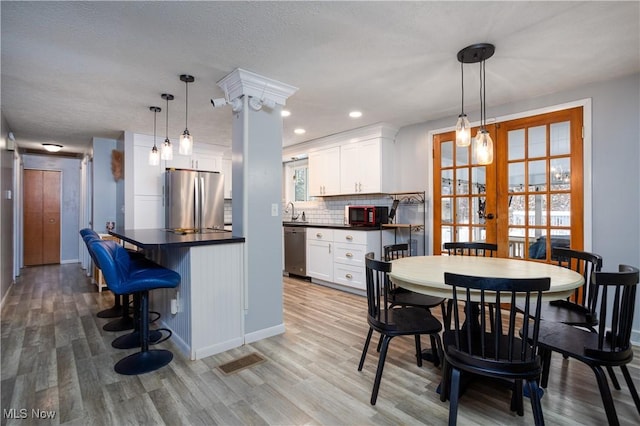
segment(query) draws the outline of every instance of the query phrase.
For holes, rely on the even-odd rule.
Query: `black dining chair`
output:
[[[448,256],[471,256],[494,257],[497,253],[498,248],[497,244],[480,242],[447,242],[443,244],[443,248]],[[444,314],[443,321],[445,325],[445,329],[449,329],[450,327],[451,314],[453,306],[453,301],[449,298],[446,308],[446,313]],[[493,315],[492,309],[489,315]]]
[[[390,281],[389,283],[390,287],[389,294],[391,298],[391,306],[408,306],[421,308],[425,309],[431,313],[431,309],[440,305],[443,320],[446,315],[445,299],[444,298],[427,295],[415,292],[395,285]],[[409,256],[409,247],[408,243],[400,243],[384,246],[384,260],[388,262],[405,257]],[[423,358],[433,362],[436,367],[440,364],[440,359],[437,355],[437,351],[433,350],[429,353],[423,354]],[[436,347],[435,337],[432,334],[430,338],[432,350]]]
[[[391,339],[397,336],[415,336],[417,365],[422,367],[422,356],[420,340],[420,335],[430,335],[435,339],[436,345],[434,349],[441,353],[442,347],[439,333],[442,329],[441,323],[427,311],[422,308],[407,306],[392,306],[389,293],[390,285],[389,274],[392,269],[392,263],[374,259],[374,253],[367,253],[365,257],[367,306],[367,320],[369,328],[357,371],[362,371],[373,331],[377,331],[381,336],[381,345],[376,373],[370,403],[375,406],[388,348]]]
[[[511,410],[523,416],[523,384],[527,383],[535,424],[540,425],[544,423],[537,382],[541,374],[542,364],[537,351],[537,338],[539,329],[542,292],[550,288],[550,278],[512,279],[483,277],[444,273],[445,284],[452,286],[454,304],[464,303],[464,322],[458,309],[453,310],[453,328],[443,332],[444,360],[440,397],[442,401],[450,400],[449,415],[449,425],[456,425],[460,390],[461,372],[509,381],[513,383],[513,392],[511,400]],[[516,299],[525,301],[525,311],[521,316],[516,308]],[[494,320],[487,321],[489,306],[493,306]],[[526,335],[532,335],[531,341],[519,337],[521,327]]]
[[[630,340],[634,315],[637,285],[639,281],[639,269],[626,265],[619,265],[618,272],[594,272],[591,280],[593,296],[598,302],[598,321],[597,332],[593,332],[562,323],[542,321],[539,332],[538,343],[543,363],[543,370],[540,384],[544,389],[548,384],[551,352],[556,352],[584,363],[590,367],[595,374],[609,424],[614,426],[619,424],[611,392],[602,367],[620,367],[639,414],[640,414],[640,399],[626,365],[633,359],[633,350]],[[529,338],[534,337],[529,330]]]

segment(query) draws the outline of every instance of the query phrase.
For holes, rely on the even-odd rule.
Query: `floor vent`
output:
[[[265,361],[263,357],[255,353],[253,353],[227,363],[217,366],[225,374],[231,374],[239,371],[253,366]]]

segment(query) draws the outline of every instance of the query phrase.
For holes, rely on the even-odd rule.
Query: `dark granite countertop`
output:
[[[371,231],[378,231],[381,229],[380,226],[356,226],[340,224],[323,224],[307,222],[283,222],[283,227],[298,227],[319,228],[342,229],[346,230]]]
[[[230,231],[218,232],[180,234],[168,231],[164,229],[141,229],[137,230],[133,229],[116,229],[108,233],[130,243],[142,248],[151,248],[161,246],[183,247],[204,245],[236,243],[245,242],[245,237],[234,237]]]

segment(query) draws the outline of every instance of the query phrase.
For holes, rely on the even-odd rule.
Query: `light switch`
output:
[[[274,217],[278,216],[278,205],[277,203],[273,203],[272,206],[271,215]]]

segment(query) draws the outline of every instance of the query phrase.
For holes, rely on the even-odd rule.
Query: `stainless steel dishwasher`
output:
[[[286,273],[302,276],[306,276],[306,228],[302,227],[284,227],[284,258],[285,256],[284,267]]]

